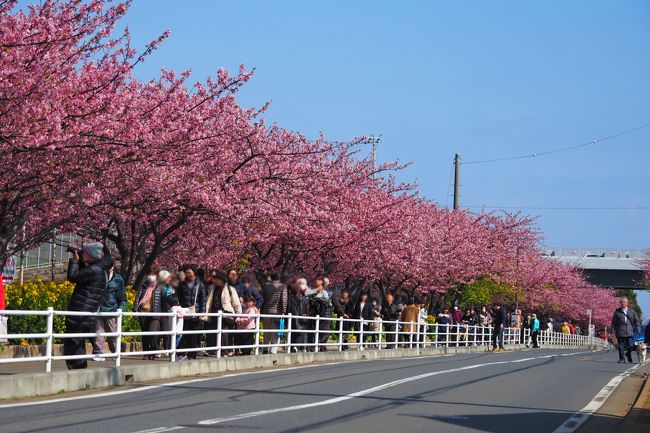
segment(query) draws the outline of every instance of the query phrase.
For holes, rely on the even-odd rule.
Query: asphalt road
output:
[[[609,381],[630,366],[618,364],[613,353],[572,350],[562,351],[541,350],[517,352],[473,354],[318,365],[233,375],[148,387],[136,392],[120,392],[35,405],[0,407],[0,431],[4,433],[23,432],[156,432],[172,431],[185,432],[225,431],[234,432],[425,432],[500,432],[551,433],[575,412],[585,407]]]

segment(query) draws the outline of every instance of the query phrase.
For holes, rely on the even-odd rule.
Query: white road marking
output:
[[[463,371],[490,366],[508,364],[522,362],[521,360],[513,360],[511,361],[501,361],[485,363],[426,373],[397,380],[342,396],[316,402],[284,407],[273,409],[263,410],[200,421],[197,423],[200,425],[210,425],[273,414],[277,413],[288,412],[334,404],[360,397],[383,390],[407,383],[438,375]],[[575,352],[565,355],[573,355],[593,353],[589,351],[587,352]],[[525,358],[526,361],[541,359],[547,357],[536,357],[534,358]],[[555,356],[563,356],[561,355],[552,355]]]
[[[575,413],[554,431],[553,433],[573,433],[587,421],[590,416],[600,408],[625,378],[630,376],[640,365],[636,365],[611,379],[596,395],[583,409]]]
[[[141,430],[133,433],[160,433],[182,429],[185,427],[180,426],[177,426],[173,427],[162,427],[144,430]]]

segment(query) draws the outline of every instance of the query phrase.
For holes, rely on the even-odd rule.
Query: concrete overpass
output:
[[[544,256],[576,267],[582,270],[585,276],[591,283],[599,286],[620,289],[647,289],[644,285],[642,261],[649,258],[648,250],[600,248],[563,248],[545,247],[543,251]]]

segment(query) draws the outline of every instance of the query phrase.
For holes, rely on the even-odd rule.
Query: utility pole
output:
[[[593,344],[593,339],[595,335],[595,331],[593,335],[591,330],[592,326],[592,318],[593,310],[591,309],[587,309],[587,313],[589,318],[589,322],[588,329],[587,331],[590,344]]]
[[[461,157],[457,152],[454,159],[454,198],[453,209],[455,210],[459,209],[460,204],[459,199],[459,191],[460,169],[460,163]]]
[[[515,285],[515,311],[518,311],[518,288],[517,283],[516,283],[518,279],[519,265],[520,248],[521,247],[517,246],[516,253],[516,271],[515,276],[516,280]]]
[[[51,242],[51,264],[50,262],[51,268],[51,281],[53,282],[55,281],[56,271],[56,229],[54,229],[53,232]]]
[[[25,225],[23,225],[22,230],[22,238],[23,248],[21,249],[20,256],[19,280],[19,284],[22,286],[24,282],[25,265],[26,255],[24,247],[25,237],[25,233],[26,229]]]
[[[366,138],[363,142],[365,144],[371,144],[372,146],[371,150],[371,154],[373,166],[373,170],[374,172],[377,168],[377,144],[382,140],[382,136],[381,134],[377,136],[375,135],[371,135]],[[373,172],[373,177],[377,176]]]

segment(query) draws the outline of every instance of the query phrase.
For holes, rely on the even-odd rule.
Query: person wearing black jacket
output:
[[[309,315],[309,301],[302,290],[301,286],[298,281],[300,279],[294,279],[289,287],[287,303],[287,314],[290,314],[295,317],[302,316],[303,318],[292,318],[291,329],[291,341],[293,349],[297,352],[299,351],[303,352],[305,351],[306,333],[303,331],[307,329],[307,319],[304,317]]]
[[[68,311],[89,312],[96,313],[102,304],[108,280],[108,270],[113,266],[113,260],[109,253],[100,242],[85,243],[80,254],[75,251],[69,261],[67,279],[71,282],[76,284],[67,307]],[[97,318],[92,316],[66,316],[66,333],[96,333]],[[86,338],[80,337],[64,338],[64,352],[65,356],[86,354],[85,343]],[[66,361],[68,369],[82,369],[87,368],[87,359],[70,359]]]
[[[494,306],[493,323],[494,327],[492,337],[492,352],[501,352],[505,351],[504,346],[504,332],[506,324],[507,319],[507,315],[504,306],[500,302],[496,302]]]
[[[382,319],[384,323],[384,327],[386,334],[386,339],[387,347],[393,346],[393,348],[397,348],[397,336],[395,332],[398,328],[397,323],[392,323],[400,320],[401,314],[401,310],[399,305],[395,301],[394,293],[391,291],[386,294],[385,298],[385,302],[382,307],[381,312]]]
[[[191,265],[186,265],[183,270],[185,274],[185,280],[178,285],[177,294],[181,307],[186,308],[194,308],[197,314],[202,314],[206,312],[206,304],[207,292],[205,284],[199,277],[195,275],[195,266]],[[185,334],[181,340],[181,349],[193,349],[199,347],[200,339],[200,334]],[[199,316],[186,316],[184,320],[184,331],[197,331],[202,329],[203,322],[199,318]],[[196,359],[198,352],[196,351],[186,352],[183,356],[193,359]]]
[[[314,346],[310,346],[310,351],[327,351],[327,344],[331,329],[331,320],[328,320],[332,317],[333,309],[333,305],[330,294],[327,290],[327,287],[324,276],[317,276],[314,281],[314,289],[306,293],[309,301],[309,315],[312,317],[320,316],[318,333],[311,333],[308,335],[310,344],[315,343],[317,338],[319,343],[318,347]],[[316,321],[313,320],[309,322],[309,328],[315,330]]]
[[[359,345],[360,350],[363,350],[363,342],[361,336],[362,328],[364,333],[369,331],[369,327],[368,325],[372,319],[372,305],[367,291],[362,291],[359,296],[359,298],[354,308],[352,318],[362,321],[354,323],[356,340]]]
[[[625,363],[625,356],[628,362],[633,362],[631,353],[633,348],[633,337],[635,333],[640,332],[641,321],[635,311],[629,305],[629,300],[624,296],[620,301],[620,308],[616,309],[612,317],[611,326],[617,341],[619,357],[619,363]]]
[[[334,312],[338,318],[350,319],[353,313],[354,303],[351,301],[349,289],[343,288],[339,293],[334,295],[332,300],[333,304]],[[344,320],[342,330],[344,334],[342,339],[343,343],[343,350],[347,350],[348,338],[348,334],[351,329],[350,322]]]

